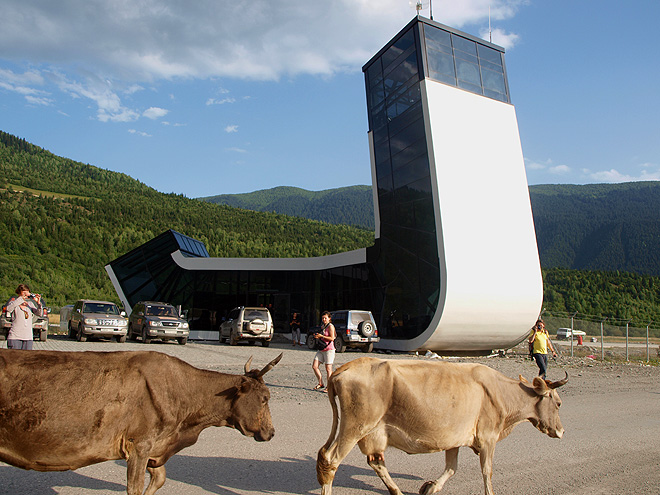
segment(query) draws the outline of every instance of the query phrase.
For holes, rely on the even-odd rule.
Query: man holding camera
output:
[[[33,314],[40,314],[40,302],[41,296],[38,294],[32,294],[28,286],[24,284],[20,284],[16,290],[17,297],[12,299],[7,305],[7,311],[11,313],[12,317],[11,325],[7,339],[7,347],[10,349],[19,349],[32,350],[33,346]]]

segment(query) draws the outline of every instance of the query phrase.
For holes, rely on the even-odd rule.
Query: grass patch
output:
[[[34,189],[14,184],[7,184],[6,190],[11,190],[17,192],[27,192],[32,194],[36,196],[51,197],[62,199],[69,199],[73,198],[82,199],[98,199],[86,196],[74,195]]]

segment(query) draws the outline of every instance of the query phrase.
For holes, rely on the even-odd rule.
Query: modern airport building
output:
[[[118,294],[128,311],[139,300],[163,300],[187,309],[194,330],[216,332],[222,317],[236,305],[270,306],[277,321],[286,321],[293,310],[302,313],[306,325],[316,325],[323,310],[356,309],[373,311],[381,340],[377,347],[399,351],[426,350],[479,353],[513,346],[525,337],[538,316],[542,302],[542,278],[515,108],[511,103],[503,49],[495,45],[418,15],[364,66],[376,226],[374,244],[368,248],[324,257],[287,259],[211,258],[202,242],[169,230],[105,266]]]

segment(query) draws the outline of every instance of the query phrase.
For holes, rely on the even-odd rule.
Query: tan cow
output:
[[[196,442],[201,431],[210,426],[229,426],[258,441],[268,441],[275,435],[268,404],[270,394],[261,377],[280,361],[282,354],[261,370],[250,370],[251,357],[245,365],[245,375],[234,375],[198,369],[174,357],[155,352],[73,352],[0,350],[0,460],[20,468],[42,471],[62,471],[110,460],[123,459],[127,460],[127,494],[137,495],[143,492],[146,469],[150,474],[150,481],[144,495],[152,495],[164,484],[166,476],[164,465],[172,455]]]
[[[568,382],[568,375],[559,382],[545,381],[537,377],[531,385],[521,375],[518,380],[511,379],[484,365],[420,361],[384,360],[373,358],[360,358],[343,365],[333,374],[327,388],[333,414],[333,424],[329,439],[319,451],[317,462],[317,478],[322,487],[322,495],[331,495],[334,475],[340,463],[357,443],[368,463],[383,481],[392,495],[403,494],[388,474],[384,461],[384,452],[389,445],[411,454],[446,451],[446,466],[441,478],[423,484],[418,493],[424,495],[439,492],[444,484],[457,470],[458,448],[466,445],[479,455],[486,495],[492,495],[492,460],[496,443],[507,436],[517,424],[528,420],[540,431],[552,437],[561,438],[564,431],[557,412],[562,402],[554,389]],[[336,398],[341,410],[339,415]]]

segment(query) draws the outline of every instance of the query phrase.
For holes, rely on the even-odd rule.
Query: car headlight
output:
[[[91,318],[85,318],[84,321],[85,324],[90,325],[98,325],[98,323],[97,319]]]
[[[159,320],[149,320],[149,324],[150,326],[159,327],[163,326],[162,322]]]
[[[189,323],[188,322],[184,322],[181,324],[181,328],[186,329],[190,328],[189,327]]]

